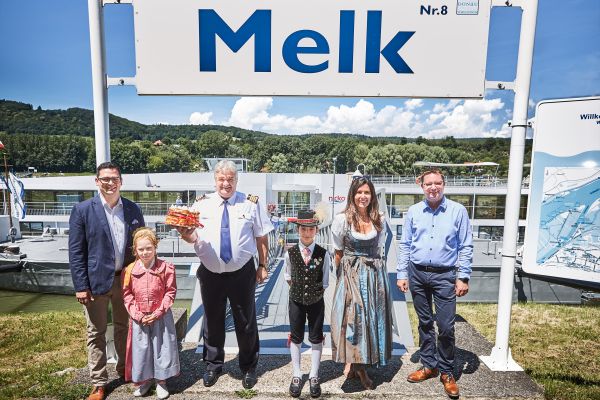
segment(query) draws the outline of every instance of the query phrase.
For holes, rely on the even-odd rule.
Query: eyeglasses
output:
[[[426,188],[430,188],[434,186],[439,187],[444,186],[444,182],[442,181],[438,182],[433,182],[423,183],[423,186]]]
[[[112,182],[114,183],[118,183],[122,180],[121,179],[120,177],[101,177],[96,179],[100,181],[100,182],[104,184],[108,184]]]

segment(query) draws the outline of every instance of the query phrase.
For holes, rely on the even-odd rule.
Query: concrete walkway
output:
[[[331,362],[331,347],[329,331],[329,320],[335,276],[330,276],[331,288],[325,292],[326,316],[324,329],[326,336],[320,373],[324,398],[441,399],[448,399],[438,378],[418,384],[412,384],[406,381],[407,375],[419,366],[418,348],[413,347],[405,348],[395,339],[394,355],[387,366],[368,370],[376,386],[372,391],[363,389],[358,379],[346,380],[342,373],[343,365]],[[257,317],[261,343],[261,354],[257,370],[259,380],[254,388],[255,398],[264,399],[288,397],[288,389],[291,377],[290,357],[286,345],[289,328],[288,309],[288,286],[283,277],[283,263],[280,259],[267,281],[257,288],[256,299]],[[478,359],[478,355],[489,355],[493,346],[462,318],[457,318],[456,330],[457,346],[457,369],[455,373],[461,390],[461,398],[476,399],[543,399],[543,391],[523,372],[500,373],[491,371]],[[226,361],[223,374],[214,386],[205,389],[202,379],[205,367],[196,343],[185,343],[180,354],[182,369],[180,376],[170,379],[168,383],[173,399],[237,399],[250,392],[244,392],[241,383],[242,375],[238,367],[236,339],[232,320],[229,315],[226,321]],[[113,378],[108,388],[110,399],[133,399],[133,385],[118,380],[112,364],[110,373]],[[307,381],[310,368],[310,352],[302,356],[302,369]],[[76,375],[75,382],[90,384],[87,369],[81,369]],[[176,324],[183,329],[177,336],[182,337],[185,330],[185,316]],[[307,382],[303,389],[302,398],[310,398]],[[409,329],[407,317],[403,322],[404,328]],[[174,310],[178,320],[182,310]]]
[[[478,360],[478,355],[489,354],[492,344],[485,339],[465,321],[459,318],[456,326],[457,342],[457,360],[458,370],[456,374],[463,399],[543,399],[543,390],[537,385],[523,372],[494,373]],[[369,391],[363,389],[358,380],[346,380],[342,373],[343,365],[332,362],[329,357],[323,357],[321,371],[323,398],[441,399],[447,399],[442,386],[437,378],[416,385],[406,382],[406,376],[418,366],[418,349],[410,348],[406,355],[393,357],[389,365],[385,367],[369,369],[369,372],[376,385],[375,390]],[[227,356],[223,374],[212,388],[204,388],[202,378],[205,368],[195,346],[185,345],[180,354],[182,365],[182,372],[180,376],[170,379],[168,383],[173,399],[238,399],[242,397],[235,392],[243,390],[236,356],[232,355]],[[270,399],[288,397],[288,388],[291,377],[290,357],[286,355],[262,355],[257,369],[259,380],[254,389],[257,399]],[[111,368],[111,380],[108,399],[132,399],[133,385],[124,383],[117,379],[113,368]],[[87,369],[78,371],[75,381],[79,383],[88,383]],[[304,355],[302,362],[303,373],[307,374],[310,368],[310,355]],[[302,399],[310,398],[307,383],[303,389]],[[156,398],[153,394],[146,398]]]

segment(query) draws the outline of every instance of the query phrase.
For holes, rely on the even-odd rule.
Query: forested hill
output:
[[[66,110],[44,110],[38,106],[35,110],[31,104],[7,100],[0,100],[0,130],[12,134],[16,133],[46,135],[69,135],[94,137],[94,111],[80,108],[70,108]],[[158,139],[186,137],[192,139],[209,130],[218,130],[223,131],[236,138],[244,139],[265,137],[266,133],[247,130],[235,127],[229,127],[210,125],[146,125],[117,116],[109,113],[109,125],[112,139],[154,140]]]
[[[110,114],[111,158],[122,166],[124,173],[191,171],[203,170],[205,164],[202,159],[212,157],[241,157],[250,159],[251,171],[280,172],[331,172],[333,168],[332,158],[337,157],[336,168],[337,173],[352,172],[360,162],[365,164],[368,174],[412,174],[414,161],[426,161],[460,163],[482,161],[499,162],[501,176],[507,172],[510,141],[506,139],[483,138],[465,139],[446,138],[429,140],[424,138],[410,139],[399,137],[374,137],[344,134],[275,135],[233,127],[210,125],[146,125]],[[8,100],[0,100],[0,139],[6,147],[11,163],[18,172],[33,166],[40,171],[55,172],[92,172],[95,164],[93,111],[79,108],[52,110],[34,109],[32,105]],[[530,161],[531,141],[527,142],[525,163]],[[464,167],[449,171],[449,173],[465,173]],[[494,173],[492,168],[481,173]],[[162,145],[153,144],[160,139]]]

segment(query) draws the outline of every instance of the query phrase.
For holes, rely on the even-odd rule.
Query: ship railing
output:
[[[505,217],[505,207],[495,205],[491,206],[473,205],[465,205],[470,218],[472,219],[482,219],[503,220]],[[388,215],[392,218],[403,218],[408,210],[408,206],[392,205],[387,205]],[[520,219],[526,219],[527,210],[527,206],[521,206],[519,216]]]
[[[507,178],[501,178],[493,176],[474,176],[470,177],[458,176],[446,176],[446,186],[453,187],[507,187]],[[383,175],[371,175],[370,178],[375,185],[379,184],[396,185],[404,185],[411,186],[415,185],[415,176]],[[529,184],[528,180],[524,180],[522,186],[524,188],[528,188]]]
[[[73,206],[76,202],[26,202],[27,211],[27,215],[44,215],[51,216],[70,215]],[[148,216],[157,216],[166,215],[168,208],[174,203],[143,202],[138,202],[138,204],[141,208],[143,215]]]

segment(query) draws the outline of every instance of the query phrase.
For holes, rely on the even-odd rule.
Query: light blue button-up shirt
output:
[[[426,199],[410,207],[406,215],[399,247],[399,260],[397,268],[397,279],[408,279],[407,269],[409,261],[419,265],[435,267],[450,267],[458,265],[458,278],[469,278],[471,273],[473,251],[472,236],[472,230],[467,211],[463,205],[448,199],[444,196],[441,203],[435,211],[430,208]]]
[[[124,260],[125,242],[126,244],[125,235],[125,224],[123,203],[120,196],[118,202],[113,209],[111,208],[104,198],[102,194],[99,195],[102,202],[107,220],[110,229],[114,251],[115,263],[115,271],[119,271],[122,270]]]

